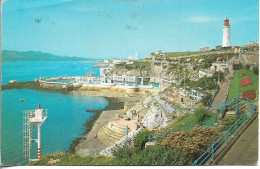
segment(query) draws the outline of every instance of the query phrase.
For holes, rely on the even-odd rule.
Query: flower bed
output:
[[[243,72],[242,71],[241,76],[243,76],[247,75],[247,74]]]
[[[249,78],[245,78],[241,80],[241,87],[246,86],[253,84],[253,81]]]
[[[249,90],[242,92],[242,97],[243,97],[247,98],[251,100],[255,100],[255,99],[257,95],[256,89],[251,89],[253,90]]]

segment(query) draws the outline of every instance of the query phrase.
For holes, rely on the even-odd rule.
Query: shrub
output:
[[[249,70],[250,69],[250,65],[245,65],[245,69]]]
[[[176,148],[185,153],[189,154],[189,161],[193,161],[195,160],[201,155],[219,138],[220,134],[218,131],[211,127],[205,128],[198,126],[199,127],[195,127],[189,132],[184,130],[175,132],[169,134],[162,140],[161,145],[163,145],[170,149]]]
[[[204,108],[197,108],[195,111],[194,115],[195,115],[197,122],[198,123],[200,123],[207,120],[211,117],[212,117],[211,112]]]
[[[156,165],[191,165],[192,163],[193,162],[188,160],[190,159],[184,158],[188,155],[184,153],[177,149],[169,149],[163,146],[161,146],[155,145],[157,146],[153,146],[142,151],[136,155],[131,158],[130,159],[121,161],[120,165],[143,165],[147,166]]]
[[[259,75],[259,68],[257,67],[253,67],[253,72],[257,75]]]
[[[233,69],[236,70],[242,69],[243,67],[241,63],[237,64],[233,64]]]
[[[206,96],[201,99],[200,102],[201,103],[205,106],[208,106],[208,102],[212,96],[212,94],[210,94]]]
[[[116,158],[121,160],[122,159],[127,159],[132,157],[134,153],[133,149],[132,148],[132,147],[125,145],[126,146],[115,148],[117,149],[114,149],[112,153],[113,153],[113,154]]]
[[[237,118],[234,116],[227,116],[222,120],[221,125],[222,123],[221,131],[225,131],[231,127],[235,122]]]
[[[139,132],[136,137],[134,141],[134,151],[137,152],[142,151],[140,150],[144,149],[145,145],[145,143],[149,141],[149,135],[151,132],[147,130],[142,130],[144,131]]]

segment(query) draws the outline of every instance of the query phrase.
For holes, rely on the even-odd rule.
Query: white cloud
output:
[[[206,16],[193,16],[186,19],[188,20],[186,21],[196,23],[210,22],[215,21],[220,19],[216,17]]]

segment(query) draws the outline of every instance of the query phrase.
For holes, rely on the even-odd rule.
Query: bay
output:
[[[108,103],[105,98],[92,96],[74,95],[58,92],[50,92],[27,89],[15,89],[9,90],[1,91],[1,161],[3,165],[25,165],[28,163],[28,159],[23,159],[23,111],[37,109],[37,105],[40,103],[43,109],[48,109],[48,118],[41,128],[42,132],[42,155],[49,153],[54,153],[58,151],[65,151],[73,140],[81,135],[84,131],[83,124],[87,122],[94,113],[86,112],[87,109],[92,110],[97,110],[105,108]],[[96,75],[99,75],[99,69],[91,67],[97,63],[81,62],[58,62],[12,62],[2,63],[2,84],[7,84],[9,80],[26,81],[30,81],[40,77],[74,76],[82,76],[90,72],[96,73]],[[34,143],[32,153],[32,158],[37,158],[36,143]],[[34,134],[34,138],[38,137],[35,129]],[[21,99],[26,99],[26,102],[21,102]]]

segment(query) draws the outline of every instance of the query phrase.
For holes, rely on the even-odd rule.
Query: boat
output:
[[[19,101],[23,102],[27,100],[26,99],[22,99]]]

